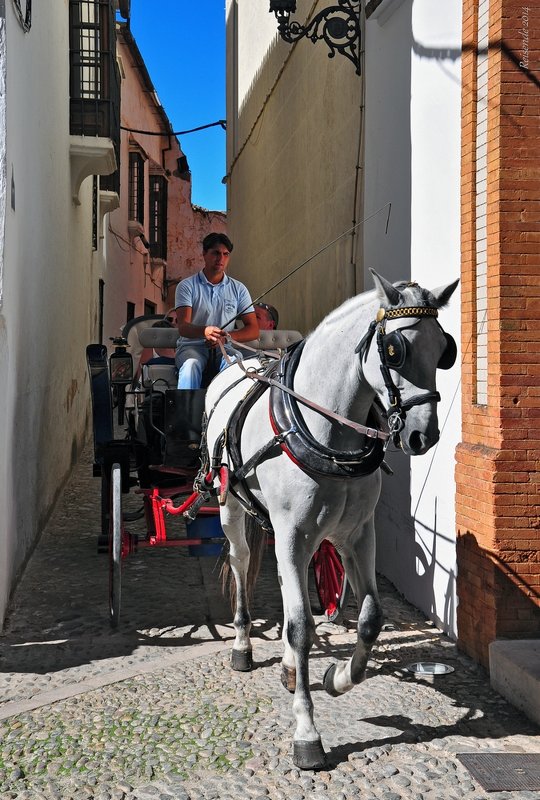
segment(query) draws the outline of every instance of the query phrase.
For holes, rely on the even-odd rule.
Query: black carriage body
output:
[[[93,474],[101,478],[101,534],[98,538],[98,551],[109,554],[109,617],[113,628],[119,624],[121,589],[122,561],[130,553],[146,546],[187,544],[192,556],[219,555],[224,538],[218,516],[218,505],[208,506],[208,495],[191,491],[200,465],[200,450],[206,389],[186,390],[165,387],[163,373],[154,381],[144,381],[138,388],[128,382],[132,370],[132,355],[118,350],[109,355],[103,344],[89,344],[86,350],[92,401],[94,456]],[[319,555],[314,575],[322,612],[332,621],[340,617],[347,595],[347,582],[337,553],[332,560]],[[136,516],[123,513],[121,495],[128,493],[135,484],[143,497],[147,534],[144,542],[126,530],[125,523]],[[122,342],[133,349],[133,361],[137,363],[148,335],[136,336],[137,325],[144,324],[148,333],[151,324],[163,317],[154,315],[133,320],[124,328]],[[127,397],[133,394],[134,402],[128,403],[126,423],[119,438],[115,437],[114,410],[118,387],[127,390]],[[166,540],[165,515],[181,513],[188,517],[185,539]],[[290,331],[264,332],[275,337],[278,332],[288,346]],[[259,340],[260,349],[272,348],[275,343]],[[173,505],[172,497],[179,501],[180,496],[189,497],[178,507]],[[212,376],[205,374],[205,385]],[[199,511],[203,515],[194,520]]]

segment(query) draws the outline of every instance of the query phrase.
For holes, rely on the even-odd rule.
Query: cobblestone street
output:
[[[299,772],[292,763],[292,697],[280,686],[280,600],[272,547],[267,551],[253,609],[255,669],[250,673],[234,673],[229,666],[232,633],[230,610],[221,593],[218,557],[190,558],[185,548],[146,550],[127,559],[123,575],[121,623],[117,633],[109,629],[107,599],[107,556],[97,553],[100,481],[92,478],[90,450],[85,451],[18,586],[0,643],[0,798],[83,800],[184,800],[241,798],[361,800],[503,800],[538,800],[540,792],[484,792],[457,758],[458,752],[540,753],[539,729],[492,691],[486,673],[457,651],[455,645],[398,596],[386,581],[379,579],[386,625],[372,654],[367,681],[342,698],[331,698],[322,689],[322,677],[329,663],[348,654],[355,639],[354,628],[318,624],[319,639],[311,660],[311,677],[317,722],[329,760],[327,772]],[[443,662],[455,668],[451,674],[421,679],[403,670],[407,664],[422,660]]]

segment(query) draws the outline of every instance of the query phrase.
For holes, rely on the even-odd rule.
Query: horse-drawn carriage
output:
[[[120,619],[122,563],[129,555],[150,547],[186,547],[192,556],[220,555],[225,540],[219,520],[218,492],[205,481],[200,449],[206,388],[212,377],[211,369],[203,376],[203,389],[176,390],[176,368],[164,359],[151,359],[162,363],[141,364],[143,352],[175,348],[178,333],[174,328],[158,326],[164,319],[159,314],[134,318],[124,326],[121,337],[113,339],[114,350],[109,354],[105,345],[93,344],[87,346],[87,359],[91,384],[94,442],[94,476],[101,478],[101,532],[98,538],[98,551],[109,554],[109,609],[111,626],[116,627]],[[349,588],[340,558],[331,544],[325,540],[313,557],[313,577],[322,612],[328,621],[338,620],[349,595]],[[302,338],[296,331],[264,330],[243,354],[257,357],[263,365],[279,357],[284,350]],[[125,496],[131,492],[143,499],[137,511],[125,511]],[[129,530],[129,523],[144,518],[146,530],[144,537]]]
[[[117,440],[113,435],[110,383],[121,387],[130,381],[129,360],[124,346],[107,361],[105,347],[89,353],[95,416],[96,470],[103,482],[102,533],[108,537],[111,568],[111,620],[117,624],[119,605],[117,597],[121,560],[135,545],[124,527],[120,494],[136,482],[143,495],[148,527],[146,547],[166,542],[163,514],[216,513],[204,505],[217,492],[221,525],[229,543],[229,564],[236,590],[231,668],[245,672],[253,667],[250,633],[250,564],[255,562],[262,536],[252,537],[255,522],[261,530],[273,531],[283,603],[282,684],[294,694],[294,764],[303,769],[324,769],[327,758],[314,719],[309,677],[309,653],[316,634],[307,583],[309,565],[317,551],[325,572],[342,564],[327,555],[339,552],[358,607],[356,644],[350,658],[330,665],[323,676],[323,687],[331,696],[343,695],[365,679],[369,655],[382,626],[383,615],[376,584],[374,515],[379,496],[386,449],[391,441],[408,456],[424,455],[439,439],[437,369],[449,369],[456,360],[455,340],[443,330],[436,317],[456,289],[457,281],[430,291],[408,281],[393,285],[372,270],[376,290],[352,297],[332,312],[310,334],[277,359],[274,352],[231,365],[212,380],[206,393],[200,470],[191,461],[200,444],[190,418],[176,413],[175,390],[158,388],[158,380],[143,388],[144,400],[131,413],[127,440]],[[335,607],[343,596],[344,578],[331,597]]]

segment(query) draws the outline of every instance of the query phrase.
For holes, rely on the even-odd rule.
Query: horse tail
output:
[[[250,553],[246,588],[248,603],[251,603],[266,547],[267,539],[266,532],[252,515],[244,514],[246,542]],[[228,593],[233,613],[236,608],[236,599],[237,589],[230,565],[228,552],[221,568],[222,589],[224,594]]]

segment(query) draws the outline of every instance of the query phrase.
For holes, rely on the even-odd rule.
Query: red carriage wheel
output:
[[[321,611],[331,623],[338,621],[341,617],[350,595],[350,588],[340,556],[332,544],[324,539],[320,546],[313,556],[312,562],[316,588],[321,607]]]
[[[121,470],[119,464],[114,464],[111,470],[110,491],[109,526],[109,605],[110,623],[113,628],[117,628],[119,621],[121,598],[121,583],[122,549],[123,534]]]

